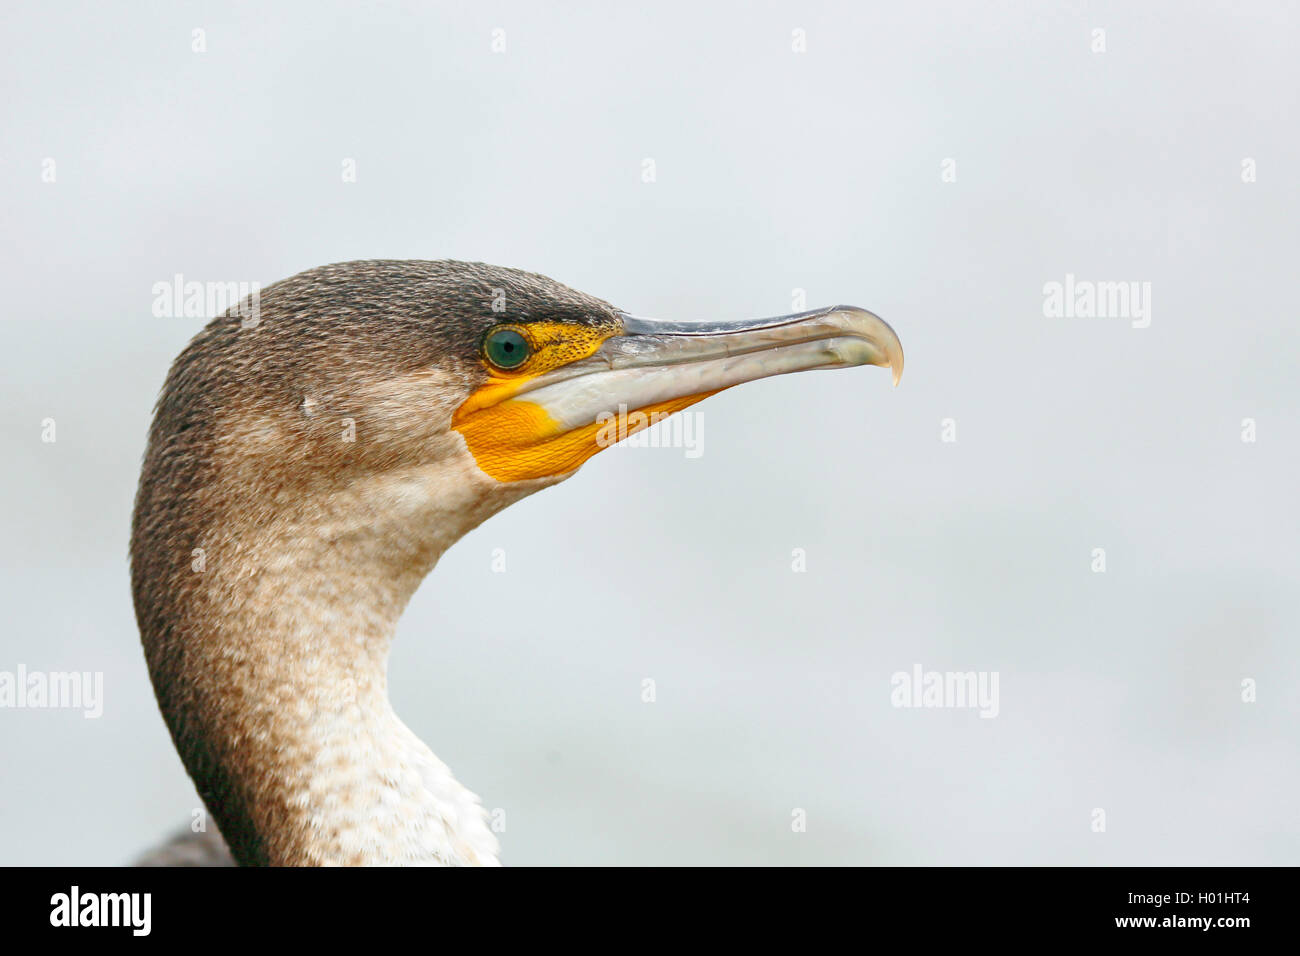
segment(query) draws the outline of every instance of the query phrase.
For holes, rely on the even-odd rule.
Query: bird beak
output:
[[[750,321],[706,323],[677,323],[618,314],[619,328],[586,357],[520,382],[496,403],[466,402],[453,419],[453,427],[462,433],[481,470],[503,482],[566,475],[612,442],[601,438],[616,433],[618,439],[721,390],[753,380],[800,371],[870,365],[890,368],[896,386],[903,371],[903,349],[895,332],[881,317],[852,305],[835,307]],[[640,412],[623,428],[609,426],[610,420]]]

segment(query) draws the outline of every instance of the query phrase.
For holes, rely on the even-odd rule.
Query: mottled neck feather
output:
[[[387,695],[386,666],[397,621],[411,595],[445,549],[470,528],[526,491],[483,494],[484,477],[455,455],[442,465],[374,477],[298,504],[284,496],[263,506],[223,506],[219,483],[188,506],[201,513],[142,534],[155,545],[153,567],[188,565],[171,579],[168,598],[142,610],[142,631],[155,689],[182,758],[239,863],[275,865],[496,864],[497,843],[477,798],[456,781],[447,767],[395,716]],[[188,529],[180,540],[157,531]]]
[[[251,555],[244,561],[246,588],[242,602],[230,608],[220,625],[234,640],[207,644],[193,662],[201,666],[207,747],[216,751],[219,774],[239,792],[245,819],[231,821],[255,843],[258,862],[289,865],[495,862],[496,845],[476,798],[456,781],[447,767],[398,719],[388,700],[386,667],[397,620],[415,582],[385,582],[380,574],[365,574],[356,543],[334,542],[330,550],[289,563]]]

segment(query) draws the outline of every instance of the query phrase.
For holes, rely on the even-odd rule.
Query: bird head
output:
[[[283,533],[329,539],[369,533],[389,549],[408,545],[427,559],[490,515],[533,491],[567,478],[596,453],[654,420],[742,382],[790,372],[861,365],[889,366],[897,383],[904,362],[899,340],[887,323],[864,309],[843,306],[755,321],[684,323],[639,318],[545,277],[513,269],[450,261],[360,261],[315,268],[266,288],[251,313],[246,309],[215,319],[176,360],[160,398],[137,505],[137,536],[152,523],[172,537],[200,537],[218,523],[229,537]],[[201,520],[177,513],[199,503],[205,528],[178,527]]]

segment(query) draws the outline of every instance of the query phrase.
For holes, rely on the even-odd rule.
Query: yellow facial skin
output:
[[[554,477],[573,471],[607,445],[599,436],[606,423],[596,422],[566,431],[540,406],[524,398],[511,398],[527,383],[541,374],[593,355],[606,340],[620,331],[617,325],[588,327],[559,323],[533,323],[510,327],[523,334],[531,346],[530,358],[517,369],[503,371],[483,361],[490,374],[489,381],[474,392],[454,413],[451,427],[461,433],[480,470],[498,481],[505,482]],[[637,410],[645,413],[645,417],[627,425],[624,435],[639,431],[655,418],[683,409],[714,393],[709,392],[679,398]]]

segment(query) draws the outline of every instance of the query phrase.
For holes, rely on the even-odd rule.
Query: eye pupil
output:
[[[501,369],[511,369],[519,367],[528,359],[530,350],[527,339],[517,330],[510,328],[499,328],[490,332],[484,341],[484,354],[488,362]]]

